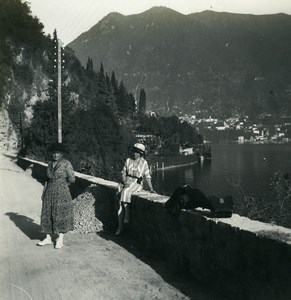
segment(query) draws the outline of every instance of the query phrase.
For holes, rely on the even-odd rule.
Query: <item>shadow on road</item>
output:
[[[13,162],[17,161],[17,153],[16,152],[14,153],[9,153],[11,154],[3,153],[3,157],[4,156],[11,159],[11,161],[15,161]]]
[[[186,273],[178,272],[171,266],[159,257],[156,256],[152,253],[147,253],[136,240],[131,237],[129,233],[125,232],[120,236],[116,236],[111,233],[105,232],[99,232],[98,235],[106,240],[110,240],[122,247],[135,256],[135,257],[151,267],[153,269],[168,283],[179,290],[185,295],[191,299],[200,300],[214,300],[230,299],[228,298],[223,298],[219,296],[213,291],[209,287],[209,285],[198,282],[188,276]]]
[[[26,216],[13,212],[8,212],[4,214],[9,217],[12,222],[27,236],[32,240],[40,240],[43,235],[43,234],[40,233],[40,225],[34,223],[34,220]]]

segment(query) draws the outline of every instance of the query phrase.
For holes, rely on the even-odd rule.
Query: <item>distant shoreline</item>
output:
[[[236,140],[234,141],[205,141],[206,144],[242,144],[240,145],[245,144],[280,144],[278,145],[287,144],[291,144],[291,141],[286,142],[278,141],[273,141],[269,140],[265,141],[249,141],[247,140],[243,142],[240,142]]]
[[[185,164],[174,165],[163,167],[165,168],[158,168],[154,170],[156,171],[161,171],[171,169],[183,167],[193,165],[198,163],[198,161],[194,161],[196,162],[193,162]]]

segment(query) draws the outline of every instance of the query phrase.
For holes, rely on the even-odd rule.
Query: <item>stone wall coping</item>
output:
[[[43,166],[47,167],[48,165],[48,164],[43,162],[34,160],[26,157],[20,156],[18,156],[19,158],[24,160],[29,161],[33,163],[36,163]]]
[[[233,214],[231,218],[210,218],[206,216],[199,214],[201,217],[206,219],[212,222],[225,224],[229,225],[234,228],[241,230],[248,231],[253,233],[257,236],[265,237],[282,242],[286,243],[291,245],[291,229],[280,226],[274,224],[261,222],[244,217],[237,214]],[[148,191],[143,190],[132,195],[136,197],[163,205],[167,201],[169,197],[162,195],[148,192]],[[118,188],[118,183],[78,172],[75,171],[75,176],[84,180],[90,181],[95,184],[106,186],[112,188]],[[208,211],[203,209],[197,209],[197,211],[183,210],[182,209],[182,213],[198,215],[198,211],[199,212]],[[47,167],[47,163],[40,162],[35,160],[24,157],[19,158]]]
[[[242,230],[254,233],[256,236],[267,237],[267,238],[286,243],[291,245],[291,229],[274,224],[261,222],[262,221],[253,220],[243,216],[237,214],[233,214],[231,218],[211,218],[204,216],[203,217],[210,221],[214,222],[218,224],[221,223],[229,225],[234,228],[237,228],[238,230]],[[185,210],[183,212],[197,215],[197,212],[193,211]],[[198,211],[208,211],[202,209],[198,209]]]

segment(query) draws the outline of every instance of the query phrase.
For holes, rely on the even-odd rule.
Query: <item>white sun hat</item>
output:
[[[137,150],[138,153],[145,154],[145,146],[143,144],[139,143],[135,143],[133,147],[133,150]]]

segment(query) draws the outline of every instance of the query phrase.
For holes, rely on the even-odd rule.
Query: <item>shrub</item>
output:
[[[240,192],[244,193],[244,198],[243,202],[239,203],[239,210],[245,215],[251,219],[259,220],[259,221],[271,223],[291,228],[291,180],[289,174],[280,172],[279,171],[274,173],[271,179],[270,186],[270,200],[263,199],[256,197],[251,197],[246,195],[240,187]]]

